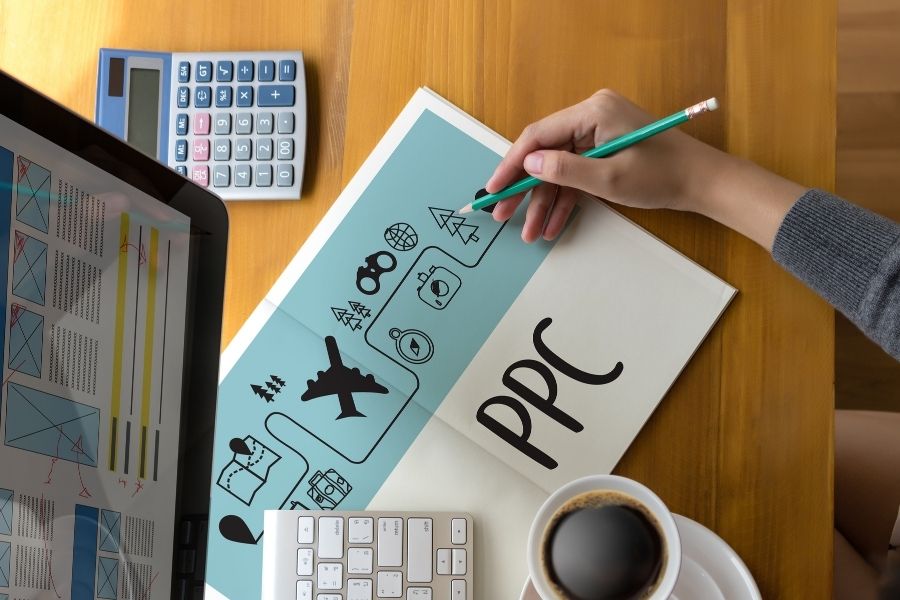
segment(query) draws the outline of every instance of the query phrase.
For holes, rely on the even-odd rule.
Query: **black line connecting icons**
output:
[[[341,412],[335,419],[341,419],[349,417],[365,417],[365,415],[357,410],[353,393],[367,393],[388,394],[388,389],[376,382],[372,374],[363,375],[358,368],[348,368],[343,364],[335,337],[327,336],[325,340],[330,366],[326,371],[319,371],[317,380],[308,380],[307,389],[301,396],[301,401],[307,401],[325,396],[336,395],[339,401]]]
[[[414,228],[407,223],[398,222],[388,227],[384,233],[384,239],[393,249],[403,252],[414,249],[418,241],[418,235]]]
[[[397,265],[397,261],[393,254],[387,251],[382,250],[368,256],[364,259],[365,265],[361,266],[357,269],[356,284],[359,291],[367,295],[375,295],[380,289],[380,277],[385,273],[393,271]]]
[[[431,339],[422,331],[415,329],[411,329],[401,330],[397,328],[392,328],[389,332],[390,337],[395,341],[396,348],[401,357],[407,361],[414,364],[421,364],[426,362],[431,359],[434,353],[434,345]]]
[[[479,238],[476,234],[479,226],[468,224],[467,218],[456,214],[456,210],[433,207],[429,207],[432,216],[439,227],[439,229],[447,231],[453,237],[457,237],[465,244],[472,242],[478,242]]]
[[[418,289],[418,296],[426,304],[438,310],[444,309],[461,287],[461,279],[455,274],[444,267],[436,266],[430,266],[428,273],[422,272],[418,273],[418,279],[421,283]]]

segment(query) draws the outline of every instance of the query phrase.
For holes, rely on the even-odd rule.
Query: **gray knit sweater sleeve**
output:
[[[823,191],[813,189],[805,193],[788,212],[775,238],[772,254],[776,261],[822,296],[890,354],[900,361],[900,225]]]

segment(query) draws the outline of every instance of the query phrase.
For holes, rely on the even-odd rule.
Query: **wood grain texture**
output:
[[[715,94],[722,100],[723,110],[685,126],[690,133],[806,183],[831,189],[834,175],[834,0],[685,0],[678,2],[587,0],[553,3],[537,0],[387,0],[267,3],[177,4],[192,26],[170,25],[162,0],[147,8],[98,2],[26,7],[0,0],[7,35],[0,37],[0,66],[87,115],[91,111],[97,48],[102,45],[177,49],[299,47],[305,51],[310,78],[311,122],[308,173],[302,202],[233,205],[225,340],[229,339],[417,88],[425,84],[508,138],[515,138],[526,124],[609,86],[661,116]],[[676,213],[626,210],[625,214],[680,251],[738,287],[741,294],[694,357],[616,469],[649,485],[676,511],[696,519],[720,533],[746,560],[766,598],[830,597],[832,510],[832,313],[753,244],[700,217]],[[62,80],[42,67],[45,63],[73,67]],[[25,24],[43,24],[28,37],[18,33]],[[23,48],[43,48],[29,55]]]

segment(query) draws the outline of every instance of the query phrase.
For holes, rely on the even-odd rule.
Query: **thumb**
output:
[[[528,154],[523,161],[523,166],[526,172],[544,181],[567,187],[576,188],[595,195],[600,194],[602,161],[581,156],[567,151],[549,150],[540,150]]]

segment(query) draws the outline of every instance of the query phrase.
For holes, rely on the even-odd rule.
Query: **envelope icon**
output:
[[[12,370],[40,378],[42,369],[43,337],[43,316],[28,310],[17,304],[11,304],[10,329],[9,356],[8,366]]]
[[[21,298],[29,300],[40,305],[45,305],[46,272],[47,262],[47,244],[37,239],[15,230],[15,248],[14,253],[12,293]]]
[[[8,385],[7,412],[5,438],[5,445],[89,466],[97,466],[97,451],[99,442],[100,412],[97,408],[11,382]]]
[[[29,225],[45,233],[48,233],[50,197],[50,172],[45,168],[21,156],[17,160],[17,184],[16,217],[18,221]]]

